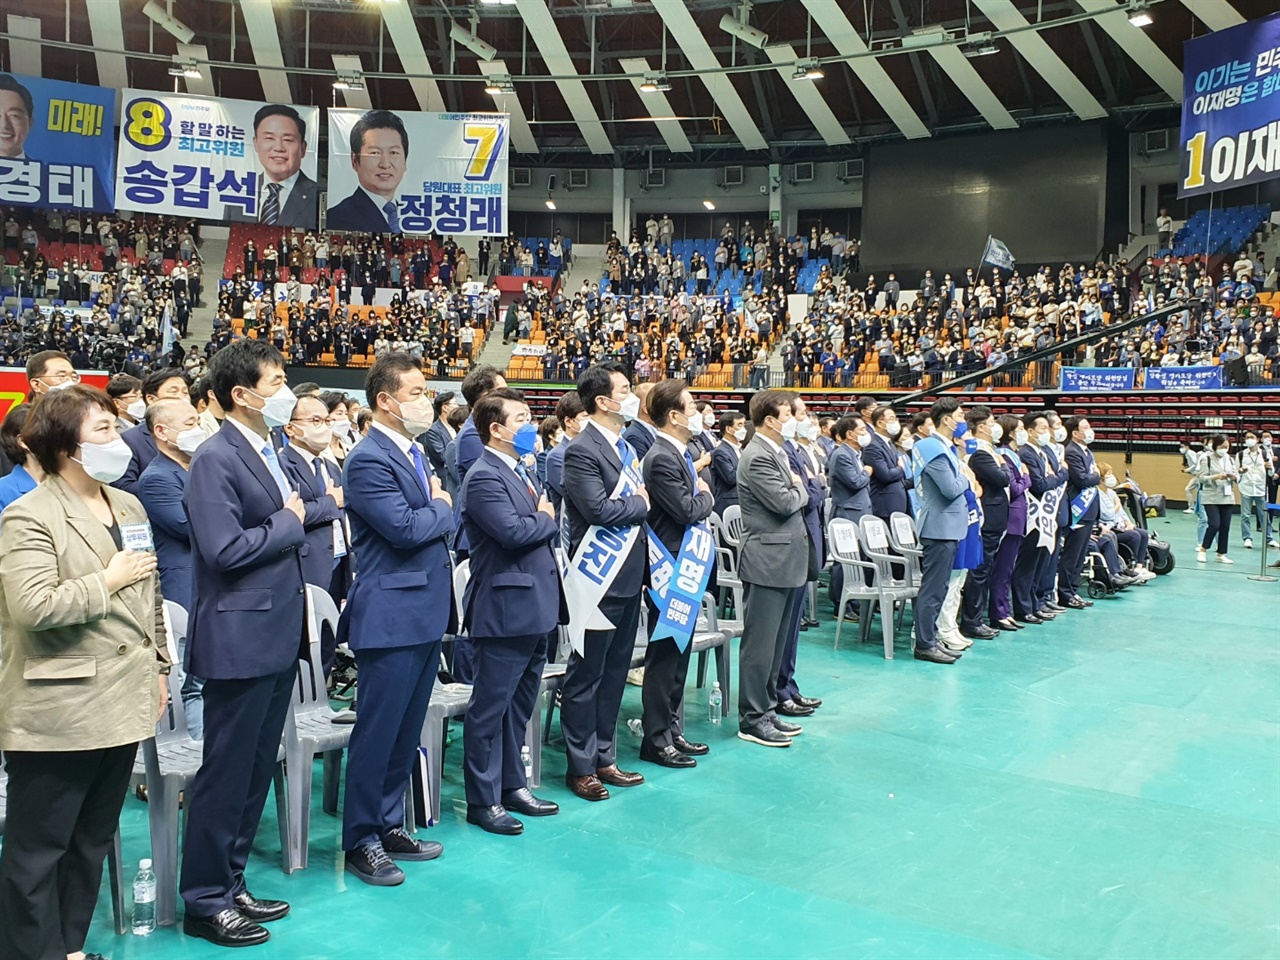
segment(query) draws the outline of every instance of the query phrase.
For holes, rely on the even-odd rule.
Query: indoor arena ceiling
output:
[[[924,138],[953,132],[1113,117],[1134,128],[1176,124],[1184,40],[1274,11],[1274,0],[865,0],[758,0],[747,4],[716,0],[155,0],[7,0],[2,65],[11,71],[115,87],[170,88],[243,99],[407,110],[512,113],[512,145],[529,162],[571,160],[576,166],[652,157],[654,163],[847,156],[861,144],[891,138]],[[200,75],[173,80],[174,59],[195,62]],[[1145,12],[1152,22],[1142,27],[1130,21]],[[356,89],[334,90],[340,75]]]

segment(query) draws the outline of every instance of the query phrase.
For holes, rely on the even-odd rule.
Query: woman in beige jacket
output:
[[[97,898],[105,856],[115,833],[139,741],[151,737],[167,702],[168,659],[160,593],[147,518],[137,498],[105,485],[122,476],[132,454],[117,433],[115,404],[96,387],[74,386],[44,395],[30,410],[21,438],[48,475],[44,483],[7,508],[0,531],[0,746],[9,775],[6,835],[0,855],[0,957],[48,960],[80,956]]]

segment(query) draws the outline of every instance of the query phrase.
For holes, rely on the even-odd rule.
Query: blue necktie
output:
[[[262,449],[269,470],[278,487],[283,501],[287,501],[292,492],[292,488],[282,468],[275,450],[269,440]]]
[[[387,201],[382,208],[387,221],[388,227],[390,232],[395,233],[399,233],[398,213],[396,205],[394,201]]]
[[[636,455],[634,450],[626,439],[620,437],[616,445],[617,450],[624,470],[629,469],[631,465],[636,459]]]
[[[532,496],[537,500],[537,490],[532,480],[525,464],[521,461],[517,460],[515,468],[515,472],[524,482]]]
[[[430,497],[430,486],[427,469],[421,451],[415,442],[410,445],[409,451],[415,467],[417,474],[423,485],[424,490]]]
[[[698,478],[697,471],[694,464],[694,461],[690,452],[686,449],[685,454],[685,459],[696,488]]]

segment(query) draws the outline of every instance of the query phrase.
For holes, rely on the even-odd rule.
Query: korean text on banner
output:
[[[115,91],[111,89],[4,73],[0,73],[0,204],[64,209],[114,211],[115,124]]]
[[[1096,368],[1062,367],[1060,389],[1064,392],[1104,392],[1133,390],[1135,381],[1135,370],[1131,368]]]
[[[1218,366],[1196,366],[1194,367],[1149,367],[1144,372],[1144,385],[1146,389],[1179,391],[1198,390],[1219,390],[1223,388],[1222,368]]]
[[[507,233],[509,116],[505,114],[439,114],[369,110],[329,109],[329,152],[327,229],[376,233],[441,234],[499,236]]]
[[[143,212],[294,227],[315,227],[317,220],[317,156],[313,146],[318,136],[319,108],[255,102],[127,89],[124,93],[116,184],[120,207]]]
[[[1184,88],[1180,143],[1179,198],[1262,182],[1280,176],[1280,13],[1274,14],[1184,42]]]

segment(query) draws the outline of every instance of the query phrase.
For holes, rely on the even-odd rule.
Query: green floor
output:
[[[528,822],[524,837],[498,839],[464,823],[459,751],[447,755],[444,823],[429,833],[447,848],[440,862],[406,865],[409,880],[397,889],[373,889],[342,873],[337,820],[320,813],[318,779],[309,870],[287,878],[281,870],[271,801],[248,877],[255,894],[290,899],[294,910],[250,956],[265,958],[564,957],[1074,957],[1267,958],[1280,956],[1280,583],[1251,582],[1259,556],[1233,543],[1234,567],[1195,564],[1191,520],[1179,514],[1155,528],[1174,543],[1180,561],[1173,575],[1011,638],[979,643],[953,668],[915,663],[901,638],[896,661],[882,660],[879,642],[832,651],[832,622],[803,634],[799,676],[805,692],[827,702],[789,750],[769,750],[736,740],[732,723],[710,726],[701,692],[689,694],[689,733],[713,746],[695,771],[669,771],[634,761],[636,741],[623,730],[623,765],[644,771],[648,782],[595,805],[574,799],[563,786],[564,759],[557,739],[545,754],[543,796],[562,803],[560,816]],[[225,956],[224,952],[164,927],[147,939],[112,934],[105,886],[88,947],[113,958]],[[126,858],[147,854],[146,807],[130,797],[124,821]],[[623,719],[639,714],[639,690],[628,687]]]

